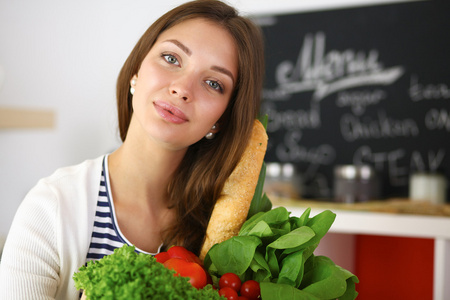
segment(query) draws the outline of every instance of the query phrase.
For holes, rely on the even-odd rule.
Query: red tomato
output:
[[[164,263],[166,261],[170,258],[169,254],[166,252],[161,252],[155,255],[156,261],[161,262],[159,263]]]
[[[219,288],[228,287],[232,288],[233,289],[237,292],[239,292],[241,287],[241,282],[240,277],[233,273],[224,273],[219,280]]]
[[[240,291],[241,296],[247,297],[250,300],[255,300],[260,298],[260,286],[258,282],[254,280],[249,280],[241,284],[242,285]]]
[[[191,285],[199,289],[204,287],[207,283],[207,274],[203,268],[203,267],[198,264],[194,262],[189,262],[182,259],[176,258],[171,258],[164,262],[164,266],[169,269],[176,270],[177,274],[183,277],[189,277]]]
[[[194,262],[200,265],[203,265],[202,261],[192,252],[181,246],[171,246],[167,251],[167,252],[171,258],[179,258],[190,262]]]
[[[238,295],[236,291],[233,289],[229,287],[224,287],[219,290],[219,295],[224,296],[228,299],[226,300],[236,300],[238,299]]]
[[[249,300],[249,298],[242,296],[238,296],[237,300]]]

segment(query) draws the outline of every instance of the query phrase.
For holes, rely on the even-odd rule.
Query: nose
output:
[[[185,95],[187,94],[183,93],[178,89],[172,89],[171,92],[171,94],[176,96],[185,101],[187,101],[189,98]]]
[[[170,86],[170,93],[175,96],[185,101],[190,101],[192,97],[192,79],[187,76],[182,76],[173,81]]]

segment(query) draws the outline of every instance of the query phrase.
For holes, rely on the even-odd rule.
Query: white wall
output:
[[[15,211],[26,193],[41,177],[46,176],[59,167],[80,162],[85,159],[96,157],[119,146],[115,106],[115,81],[122,64],[137,40],[147,27],[164,12],[185,1],[179,0],[154,1],[148,0],[79,0],[75,1],[45,0],[36,1],[28,0],[0,0],[0,70],[3,70],[4,80],[0,84],[0,107],[41,108],[53,110],[56,114],[56,124],[54,129],[18,130],[0,130],[0,237],[7,235]],[[386,2],[399,2],[395,0],[279,0],[230,0],[229,2],[246,14],[260,14],[276,12],[290,12]]]

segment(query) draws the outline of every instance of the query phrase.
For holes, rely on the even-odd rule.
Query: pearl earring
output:
[[[133,95],[134,95],[135,90],[134,86],[136,85],[136,79],[133,78],[131,81],[130,93]]]
[[[211,132],[208,132],[205,136],[205,138],[210,140],[214,138],[215,137],[215,133]],[[217,125],[215,125],[217,124],[213,125],[211,129],[214,130],[218,129],[217,128]]]

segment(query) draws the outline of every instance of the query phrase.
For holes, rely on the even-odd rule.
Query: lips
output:
[[[179,124],[189,121],[186,115],[180,109],[165,102],[159,101],[155,101],[154,106],[158,114],[165,120],[172,123]]]

